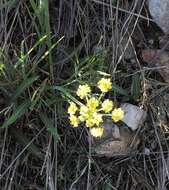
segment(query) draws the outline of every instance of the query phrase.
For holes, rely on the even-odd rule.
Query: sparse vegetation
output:
[[[128,190],[137,189],[141,190],[167,189],[169,176],[168,171],[169,154],[168,125],[169,112],[167,95],[169,86],[152,65],[148,66],[142,58],[141,53],[144,48],[159,48],[159,38],[163,33],[152,21],[149,15],[145,0],[140,1],[134,0],[52,0],[2,0],[0,4],[0,189],[5,190],[78,190],[82,189],[91,190]],[[136,131],[141,140],[137,152],[127,156],[115,156],[111,158],[103,157],[97,157],[91,150],[91,143],[88,138],[87,130],[81,126],[75,129],[70,126],[67,111],[69,99],[75,102],[75,90],[79,84],[94,84],[108,72],[113,82],[113,86],[108,98],[115,102],[130,102],[147,110],[148,114],[145,124]]]

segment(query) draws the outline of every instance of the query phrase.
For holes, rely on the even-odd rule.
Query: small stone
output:
[[[154,20],[157,25],[162,29],[165,34],[169,34],[169,1],[167,0],[148,0],[148,5],[150,13]]]
[[[136,136],[136,133],[131,131],[128,127],[119,127],[114,124],[111,120],[107,120],[100,126],[103,127],[105,131],[103,137],[99,139],[93,138],[93,146],[94,150],[98,156],[103,156],[110,157],[120,155],[122,156],[129,155],[134,152],[137,148],[139,143],[140,143],[140,140],[138,136]]]
[[[147,157],[148,156],[150,155],[150,149],[145,147],[144,149],[144,153]]]
[[[127,103],[125,103],[121,105],[121,107],[124,111],[125,112],[124,117],[122,121],[129,127],[134,131],[135,130],[141,125],[142,125],[146,118],[147,112],[142,109],[141,109],[137,106]]]

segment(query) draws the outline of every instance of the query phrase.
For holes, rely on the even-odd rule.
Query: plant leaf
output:
[[[11,128],[10,130],[11,132],[15,137],[18,142],[23,146],[25,146],[30,143],[31,140],[26,137],[21,131],[22,130],[19,130],[15,128]],[[31,143],[28,147],[29,148],[27,148],[30,153],[39,158],[42,159],[42,154],[40,150],[35,144]]]
[[[113,91],[119,94],[123,95],[128,96],[127,90],[126,92],[123,88],[122,88],[119,86],[115,84],[113,84],[112,89]]]
[[[21,83],[17,88],[15,92],[13,93],[11,101],[14,101],[18,96],[24,92],[26,88],[27,88],[40,77],[36,76],[32,76],[34,77],[27,78],[23,81]]]
[[[53,127],[53,123],[51,119],[49,118],[48,117],[46,114],[41,114],[40,117],[41,120],[47,129],[47,131],[49,131],[52,135],[54,138],[56,142],[60,139],[57,129],[58,128]]]
[[[132,98],[136,101],[139,99],[140,95],[141,88],[140,83],[140,75],[138,74],[134,75],[133,74],[132,81],[131,90],[131,94]]]
[[[64,88],[60,86],[53,86],[52,89],[60,91],[60,92],[66,96],[66,97],[74,102],[79,105],[84,105],[79,101],[73,96],[68,92],[69,90]]]
[[[37,97],[36,95],[35,99],[32,100],[31,108],[29,109],[33,110],[35,106],[41,97],[41,96],[45,89],[47,81],[47,79],[45,79],[42,83],[40,87],[39,86],[39,91],[37,93]]]
[[[26,112],[28,108],[31,104],[30,100],[25,101],[24,103],[17,107],[17,108],[7,120],[3,123],[2,128],[4,128],[8,127],[12,124],[24,114],[26,113],[24,112]]]

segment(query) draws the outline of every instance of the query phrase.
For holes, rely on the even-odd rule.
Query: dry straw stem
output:
[[[0,4],[0,60],[5,66],[4,72],[0,74],[0,127],[5,121],[7,128],[1,129],[0,138],[0,171],[1,177],[0,186],[2,190],[17,189],[57,189],[61,190],[74,189],[119,189],[123,190],[138,189],[167,189],[168,169],[168,125],[164,122],[168,112],[168,107],[163,99],[164,93],[168,93],[167,84],[159,77],[154,68],[145,68],[141,66],[142,61],[139,55],[142,45],[149,46],[149,35],[154,34],[154,30],[147,32],[148,26],[157,29],[152,24],[144,1],[132,0],[113,1],[109,0],[100,1],[96,0],[85,0],[72,1],[68,0],[38,1],[32,0],[28,1],[22,0],[2,0]],[[109,72],[115,82],[121,85],[112,89],[112,95],[119,101],[129,101],[135,104],[140,104],[148,107],[148,120],[143,128],[140,128],[138,132],[141,137],[141,143],[138,154],[125,157],[97,158],[90,148],[87,136],[87,131],[79,127],[76,131],[70,127],[66,117],[66,104],[65,100],[79,82],[85,82],[94,83],[99,75],[96,71]],[[128,50],[128,43],[132,44],[132,50],[134,54],[134,64],[125,59],[124,50],[119,56],[118,51],[125,36],[127,36],[127,42],[124,49]],[[35,155],[32,150],[32,139],[34,145],[41,153],[42,159]],[[25,113],[21,113],[24,102],[30,100],[32,106],[25,109]],[[102,46],[102,51],[97,54],[93,52],[93,47],[98,44]],[[11,128],[22,133],[22,139],[12,132]],[[141,88],[137,88],[137,94],[133,90],[133,86],[138,86],[139,83]],[[159,98],[163,101],[160,105],[154,100]],[[150,151],[149,155],[143,153],[146,147]],[[53,45],[64,36],[57,46]],[[45,114],[44,121],[39,115],[43,116]],[[47,37],[41,41],[44,36]],[[140,77],[131,77],[137,75]],[[118,39],[114,34],[118,35]]]

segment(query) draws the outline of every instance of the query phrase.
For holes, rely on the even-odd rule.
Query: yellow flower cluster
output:
[[[98,128],[94,127],[90,129],[90,133],[95,137],[101,137],[103,135],[104,131],[104,129],[100,127],[96,127]]]
[[[112,83],[110,79],[111,78],[103,78],[97,83],[97,87],[101,90],[102,94],[99,96],[91,93],[91,89],[89,85],[87,84],[83,85],[79,85],[79,86],[76,93],[79,98],[83,99],[80,105],[80,106],[74,103],[75,102],[70,102],[68,109],[70,124],[75,127],[77,127],[80,123],[84,122],[86,127],[90,128],[90,133],[95,137],[101,137],[104,133],[104,129],[100,127],[100,126],[103,121],[103,117],[110,116],[114,122],[117,122],[123,119],[124,115],[124,111],[120,108],[114,108],[114,105],[112,100],[107,99],[103,101],[102,100],[104,93],[108,92],[112,87]]]
[[[112,118],[114,122],[117,122],[123,119],[124,117],[124,111],[120,108],[115,108],[112,112]]]
[[[102,103],[102,108],[105,113],[109,113],[113,108],[113,102],[111,100],[107,99]]]
[[[77,107],[75,103],[71,102],[69,108],[68,109],[68,113],[71,115],[75,114],[78,108]]]
[[[79,123],[80,123],[78,117],[74,115],[70,115],[69,120],[70,120],[70,124],[74,126],[74,127],[78,127]]]
[[[112,87],[112,83],[110,78],[106,79],[107,78],[102,78],[98,83],[98,88],[103,92],[108,92],[111,88]]]
[[[87,93],[88,95],[91,91],[91,88],[86,84],[84,85],[79,85],[79,87],[77,91],[77,95],[82,99],[87,96]]]

